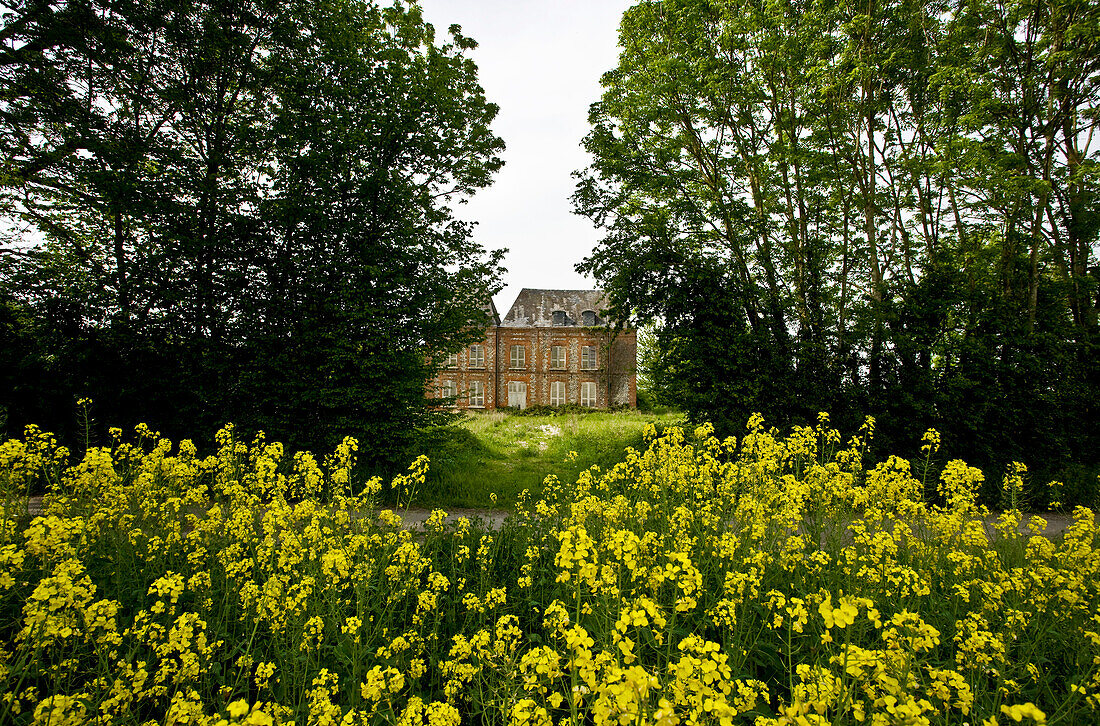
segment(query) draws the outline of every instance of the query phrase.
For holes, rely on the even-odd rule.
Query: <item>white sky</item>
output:
[[[471,56],[479,68],[479,79],[488,99],[501,107],[492,129],[507,145],[504,168],[496,175],[495,182],[456,211],[461,218],[478,222],[474,237],[489,249],[507,247],[505,289],[493,299],[503,317],[522,287],[578,289],[594,287],[594,282],[576,273],[572,267],[591,252],[599,236],[587,219],[572,214],[569,198],[575,185],[570,172],[586,167],[588,160],[579,143],[588,130],[587,109],[600,95],[599,77],[618,63],[617,30],[622,13],[633,0],[419,0],[426,20],[436,27],[438,41],[444,38],[449,24],[460,24],[463,34],[479,42]]]

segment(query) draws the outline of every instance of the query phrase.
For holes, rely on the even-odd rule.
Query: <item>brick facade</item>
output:
[[[606,408],[612,405],[636,406],[636,331],[627,328],[614,333],[602,318],[602,291],[572,291],[523,289],[504,320],[497,323],[496,311],[483,343],[468,347],[458,354],[456,364],[441,369],[430,385],[432,395],[455,394],[455,406],[460,409],[493,409],[508,406],[521,407],[569,404]]]

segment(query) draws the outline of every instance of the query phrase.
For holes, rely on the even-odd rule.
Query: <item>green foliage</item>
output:
[[[259,437],[246,444],[229,428],[218,432],[214,456],[200,457],[190,440],[175,445],[140,426],[132,443],[114,429],[112,444],[72,456],[41,430],[0,444],[0,558],[1,720],[14,726],[191,722],[243,726],[345,723],[430,726],[550,724],[603,726],[700,722],[747,726],[1003,723],[1091,724],[1100,705],[1100,636],[1095,631],[1100,581],[1100,526],[1086,507],[1049,521],[1011,509],[995,517],[973,500],[984,473],[957,460],[922,484],[909,461],[892,456],[874,465],[865,458],[869,424],[847,442],[825,416],[780,438],[755,415],[738,440],[713,438],[713,427],[646,429],[643,445],[613,467],[548,484],[494,526],[438,509],[419,525],[377,506],[378,477],[354,497],[346,491],[360,445],[345,438],[329,456],[295,455]],[[530,419],[486,414],[472,428],[485,434],[528,427]],[[421,457],[390,485],[403,494],[421,488],[429,462]],[[40,513],[28,513],[27,491],[35,479],[49,483]],[[1016,501],[1024,466],[1014,464],[1003,477],[1008,501]],[[935,455],[940,436],[930,430],[922,439],[926,456]],[[941,504],[928,505],[921,496],[933,487]],[[630,416],[603,421],[627,426]]]
[[[851,428],[868,412],[878,418],[880,446],[905,454],[928,426],[943,430],[954,454],[995,470],[1026,453],[1045,475],[1057,476],[1071,461],[1100,466],[1100,436],[1094,402],[1100,399],[1097,190],[1100,155],[1092,145],[1100,102],[1099,8],[1094,3],[1024,0],[998,4],[896,0],[875,4],[777,5],[756,1],[663,0],[639,3],[622,16],[619,65],[603,76],[604,95],[591,107],[586,147],[594,161],[578,174],[574,208],[603,228],[603,240],[578,267],[607,289],[616,314],[653,327],[653,344],[642,354],[655,400],[682,405],[692,418],[731,433],[754,410],[780,422],[807,423],[822,409]]]
[[[547,476],[552,475],[561,481],[571,481],[594,464],[606,470],[622,459],[625,448],[643,446],[643,429],[652,422],[661,430],[680,421],[677,415],[644,415],[638,412],[577,411],[556,409],[544,414],[527,414],[528,409],[522,413],[498,411],[466,415],[453,425],[425,429],[418,433],[414,453],[430,457],[431,464],[421,495],[414,503],[421,506],[458,506],[463,507],[512,506],[526,489],[535,497],[541,492]]]
[[[104,420],[145,421],[172,436],[197,430],[208,436],[224,421],[273,434],[294,448],[329,449],[348,432],[373,441],[370,465],[397,466],[413,431],[436,418],[424,405],[423,384],[440,355],[478,335],[485,303],[499,287],[500,252],[488,253],[471,238],[471,226],[453,218],[452,206],[490,182],[504,144],[489,129],[498,108],[486,100],[467,52],[476,45],[455,26],[438,38],[415,4],[348,0],[222,3],[67,3],[17,3],[2,18],[5,41],[0,122],[0,204],[17,232],[0,252],[0,275],[5,293],[0,335],[13,346],[4,354],[0,403],[8,409],[10,431],[34,420],[70,436],[74,425],[67,413],[80,395],[94,398]]]

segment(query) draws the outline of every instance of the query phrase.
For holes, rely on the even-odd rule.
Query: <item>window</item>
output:
[[[565,311],[558,310],[552,313],[552,324],[555,326],[563,326],[567,324],[567,316]]]
[[[566,403],[566,383],[561,381],[554,381],[550,383],[550,397],[549,404],[552,406],[564,406]]]
[[[521,382],[508,382],[508,405],[513,408],[524,409],[527,407],[527,387],[525,383]]]
[[[581,346],[581,364],[580,368],[583,370],[593,370],[597,368],[597,351],[596,346]]]
[[[564,346],[556,345],[551,347],[550,362],[550,369],[566,369],[566,347]]]
[[[480,344],[470,345],[469,356],[469,368],[484,368],[485,364],[485,355],[484,346]]]
[[[485,403],[484,390],[484,384],[480,381],[471,381],[469,392],[469,406],[474,407],[484,407]]]
[[[457,390],[455,381],[446,379],[441,382],[440,389],[440,398],[454,398],[457,394]]]
[[[591,310],[582,311],[582,325],[587,326],[594,326],[598,325],[598,320],[595,312]]]
[[[510,351],[510,368],[525,368],[525,346],[521,345],[512,345]]]
[[[458,353],[452,353],[448,355],[446,362],[446,367],[450,369],[454,369],[458,367]]]
[[[596,407],[596,382],[582,382],[580,385],[580,405],[586,407]]]

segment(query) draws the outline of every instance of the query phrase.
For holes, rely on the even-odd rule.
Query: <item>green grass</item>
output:
[[[538,416],[516,415],[501,411],[468,413],[453,425],[432,429],[421,434],[417,453],[427,455],[431,462],[428,477],[422,489],[414,495],[415,506],[466,507],[510,507],[525,488],[537,497],[546,477],[552,474],[564,482],[573,482],[581,472],[594,465],[606,469],[623,459],[626,447],[644,448],[643,430],[647,423],[654,422],[659,428],[682,423],[681,414],[643,414],[635,411],[578,413],[574,412]],[[491,493],[496,495],[496,504],[491,501]]]

